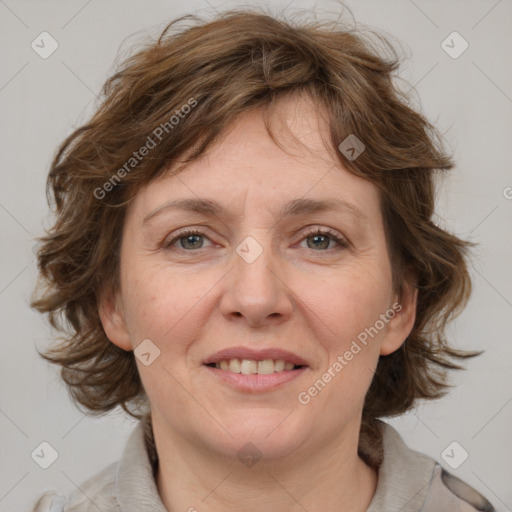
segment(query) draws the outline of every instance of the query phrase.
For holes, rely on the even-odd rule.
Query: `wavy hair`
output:
[[[418,289],[417,315],[413,329],[399,350],[380,358],[364,404],[361,433],[375,433],[376,418],[400,414],[411,408],[417,399],[440,398],[447,390],[447,370],[463,368],[457,361],[480,353],[453,349],[445,336],[445,325],[465,307],[472,288],[466,260],[472,242],[462,240],[434,223],[435,175],[455,166],[443,146],[441,135],[397,85],[400,59],[389,39],[375,31],[349,27],[338,21],[289,21],[254,9],[227,11],[209,22],[191,15],[173,20],[156,39],[125,59],[103,87],[101,103],[90,120],[66,138],[56,152],[48,175],[47,194],[55,215],[55,222],[42,239],[37,262],[43,286],[31,306],[49,315],[50,324],[64,334],[58,345],[39,355],[61,367],[61,375],[73,399],[93,414],[102,414],[119,405],[128,413],[140,419],[137,408],[147,401],[132,351],[123,351],[107,339],[98,314],[98,300],[102,289],[119,287],[120,243],[126,208],[140,189],[178,163],[194,161],[215,143],[240,114],[257,107],[269,113],[286,94],[306,94],[327,111],[332,146],[344,168],[378,186],[395,290],[400,292],[407,279]],[[364,142],[365,151],[353,161],[336,148],[351,133]],[[133,152],[155,140],[163,129],[166,133],[143,159],[135,159]],[[179,123],[173,123],[172,116],[180,116]]]

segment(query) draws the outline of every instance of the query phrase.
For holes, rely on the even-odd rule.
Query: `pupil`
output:
[[[318,241],[320,239],[324,239],[324,244],[322,245],[314,244],[314,247],[319,248],[325,248],[328,246],[329,242],[328,238],[324,235],[314,235],[313,238],[314,241]],[[327,242],[327,245],[325,245],[325,242]]]
[[[196,243],[199,236],[197,235],[190,235],[186,237],[185,238],[186,241],[185,244],[188,244],[190,241],[193,247],[194,244],[193,239],[196,239]],[[191,241],[192,239],[192,243]]]

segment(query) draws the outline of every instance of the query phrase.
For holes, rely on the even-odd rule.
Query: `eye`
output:
[[[207,238],[203,233],[197,230],[187,229],[182,231],[169,241],[164,243],[164,248],[169,249],[173,246],[176,242],[181,241],[179,248],[185,250],[197,250],[203,248],[203,243],[199,240],[202,238]]]
[[[304,235],[302,240],[312,239],[311,245],[309,242],[307,247],[323,253],[322,249],[329,249],[330,242],[333,241],[338,245],[338,248],[347,248],[349,245],[347,241],[340,237],[334,232],[328,229],[323,230],[317,227]],[[200,231],[192,229],[185,229],[177,234],[169,241],[164,243],[164,248],[169,249],[180,240],[180,249],[187,251],[192,251],[204,248],[201,238],[209,239]]]
[[[308,244],[308,248],[312,248],[323,253],[322,249],[328,249],[331,241],[335,241],[339,248],[347,248],[349,245],[347,241],[340,237],[334,232],[328,229],[323,230],[319,228],[315,228],[315,229],[304,235],[304,240],[312,240],[312,242]]]

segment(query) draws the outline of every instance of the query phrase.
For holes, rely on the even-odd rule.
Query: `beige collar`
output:
[[[376,449],[368,439],[360,444],[359,449],[366,459],[380,462],[378,469],[379,476],[376,492],[367,512],[410,512],[419,510],[426,497],[436,464],[435,460],[428,456],[408,448],[394,428],[381,421],[377,421],[382,437],[381,449]],[[159,496],[155,481],[158,459],[153,436],[150,416],[145,416],[136,427],[130,436],[120,462],[115,485],[116,496],[123,512],[167,512]]]

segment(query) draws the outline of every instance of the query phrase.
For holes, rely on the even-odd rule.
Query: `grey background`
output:
[[[0,305],[2,333],[0,365],[0,511],[24,510],[38,493],[54,488],[66,494],[118,457],[135,423],[117,411],[102,419],[85,417],[70,401],[55,369],[39,358],[34,348],[47,346],[53,335],[43,319],[27,306],[36,278],[33,238],[49,223],[44,184],[50,160],[57,145],[93,112],[97,94],[106,78],[112,74],[120,45],[124,51],[156,34],[175,16],[196,12],[208,16],[218,10],[242,4],[218,0],[172,1],[40,1],[0,0],[0,36],[2,63],[0,70],[1,150],[0,222],[2,243],[0,251]],[[473,260],[474,293],[468,307],[449,330],[456,346],[486,350],[484,355],[469,362],[467,371],[453,375],[454,390],[444,399],[422,405],[403,417],[390,420],[411,447],[432,455],[448,469],[486,495],[500,511],[512,510],[512,357],[511,329],[512,297],[511,247],[512,209],[512,136],[511,0],[393,1],[364,0],[346,2],[359,22],[386,31],[400,41],[406,57],[400,75],[418,90],[420,108],[444,133],[458,166],[443,182],[438,205],[439,222],[461,236],[480,243]],[[336,1],[265,2],[277,11],[288,3],[290,10],[316,8],[320,18],[340,12]],[[43,441],[50,442],[60,456],[46,471],[33,462],[31,453]],[[457,60],[450,57],[440,45],[451,32],[458,31],[470,46]],[[31,47],[31,42],[45,30],[60,44],[56,52],[44,60]],[[440,455],[451,442],[457,441],[470,455],[458,469],[452,469]]]

